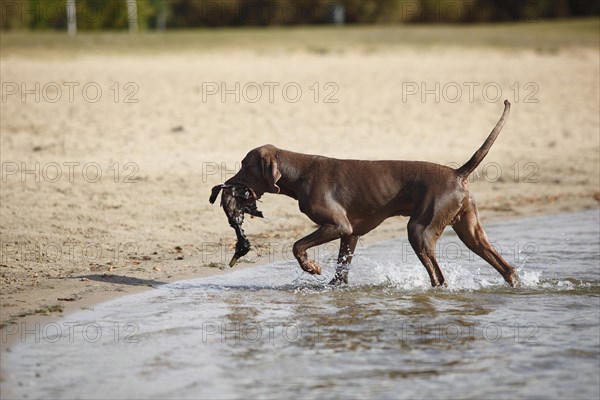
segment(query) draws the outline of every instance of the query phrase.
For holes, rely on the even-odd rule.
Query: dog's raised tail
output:
[[[503,127],[508,117],[510,110],[510,102],[506,99],[504,102],[505,107],[502,115],[490,134],[483,144],[464,165],[457,169],[457,173],[460,177],[465,178],[469,176],[481,162],[485,157],[489,151]]]

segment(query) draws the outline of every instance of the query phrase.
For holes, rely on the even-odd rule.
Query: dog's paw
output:
[[[346,268],[342,268],[338,267],[336,271],[336,273],[334,277],[329,283],[330,285],[335,286],[339,286],[344,284],[348,284],[348,269]]]
[[[347,284],[347,278],[346,280],[342,278],[335,276],[329,283],[329,285],[334,286],[341,286]]]
[[[307,272],[311,274],[315,274],[320,275],[321,273],[321,267],[315,262],[311,260],[309,260],[302,264],[302,269]]]
[[[507,280],[507,281],[511,287],[515,288],[519,288],[522,286],[521,283],[519,276],[515,273],[510,275],[509,276]]]

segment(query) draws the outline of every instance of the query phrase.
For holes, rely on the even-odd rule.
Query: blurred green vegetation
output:
[[[329,23],[340,17],[339,12],[343,8],[343,21],[350,24],[439,23],[463,23],[501,21],[525,21],[595,15],[600,15],[600,0],[374,0],[137,0],[137,19],[141,30],[203,27],[305,25]],[[67,21],[66,0],[0,0],[0,27],[4,30],[32,29],[65,30]],[[128,16],[132,14],[126,0],[76,0],[77,27],[79,31],[112,30],[125,30],[128,26]]]
[[[160,32],[143,32],[137,35],[132,35],[126,32],[91,32],[70,36],[60,32],[35,32],[25,31],[5,32],[0,35],[0,50],[3,58],[12,55],[43,57],[70,57],[94,54],[150,54],[176,52],[198,52],[228,49],[260,52],[277,51],[306,51],[318,54],[338,53],[355,50],[367,52],[398,47],[423,47],[444,46],[489,47],[503,49],[527,49],[540,52],[555,53],[571,47],[582,47],[597,50],[600,46],[600,20],[596,17],[575,20],[541,21],[536,23],[458,24],[416,25],[324,26],[276,27],[265,29],[256,27],[182,30]]]

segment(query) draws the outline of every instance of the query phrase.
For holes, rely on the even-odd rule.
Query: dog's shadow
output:
[[[151,279],[146,279],[127,276],[122,275],[104,274],[93,274],[89,275],[82,275],[74,277],[81,280],[87,280],[115,284],[133,286],[143,286],[156,287],[169,283],[167,282]]]

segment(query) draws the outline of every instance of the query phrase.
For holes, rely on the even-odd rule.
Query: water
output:
[[[598,398],[600,394],[600,223],[598,210],[491,224],[486,229],[507,260],[518,267],[524,288],[510,289],[495,270],[467,251],[449,229],[444,236],[437,254],[450,287],[432,290],[426,273],[403,239],[358,249],[350,276],[350,287],[333,290],[323,283],[333,276],[334,266],[327,254],[322,280],[300,272],[294,261],[286,261],[232,272],[220,276],[165,285],[151,291],[123,297],[71,315],[51,324],[29,325],[25,339],[3,355],[2,398],[279,398],[286,396],[305,398]]]

